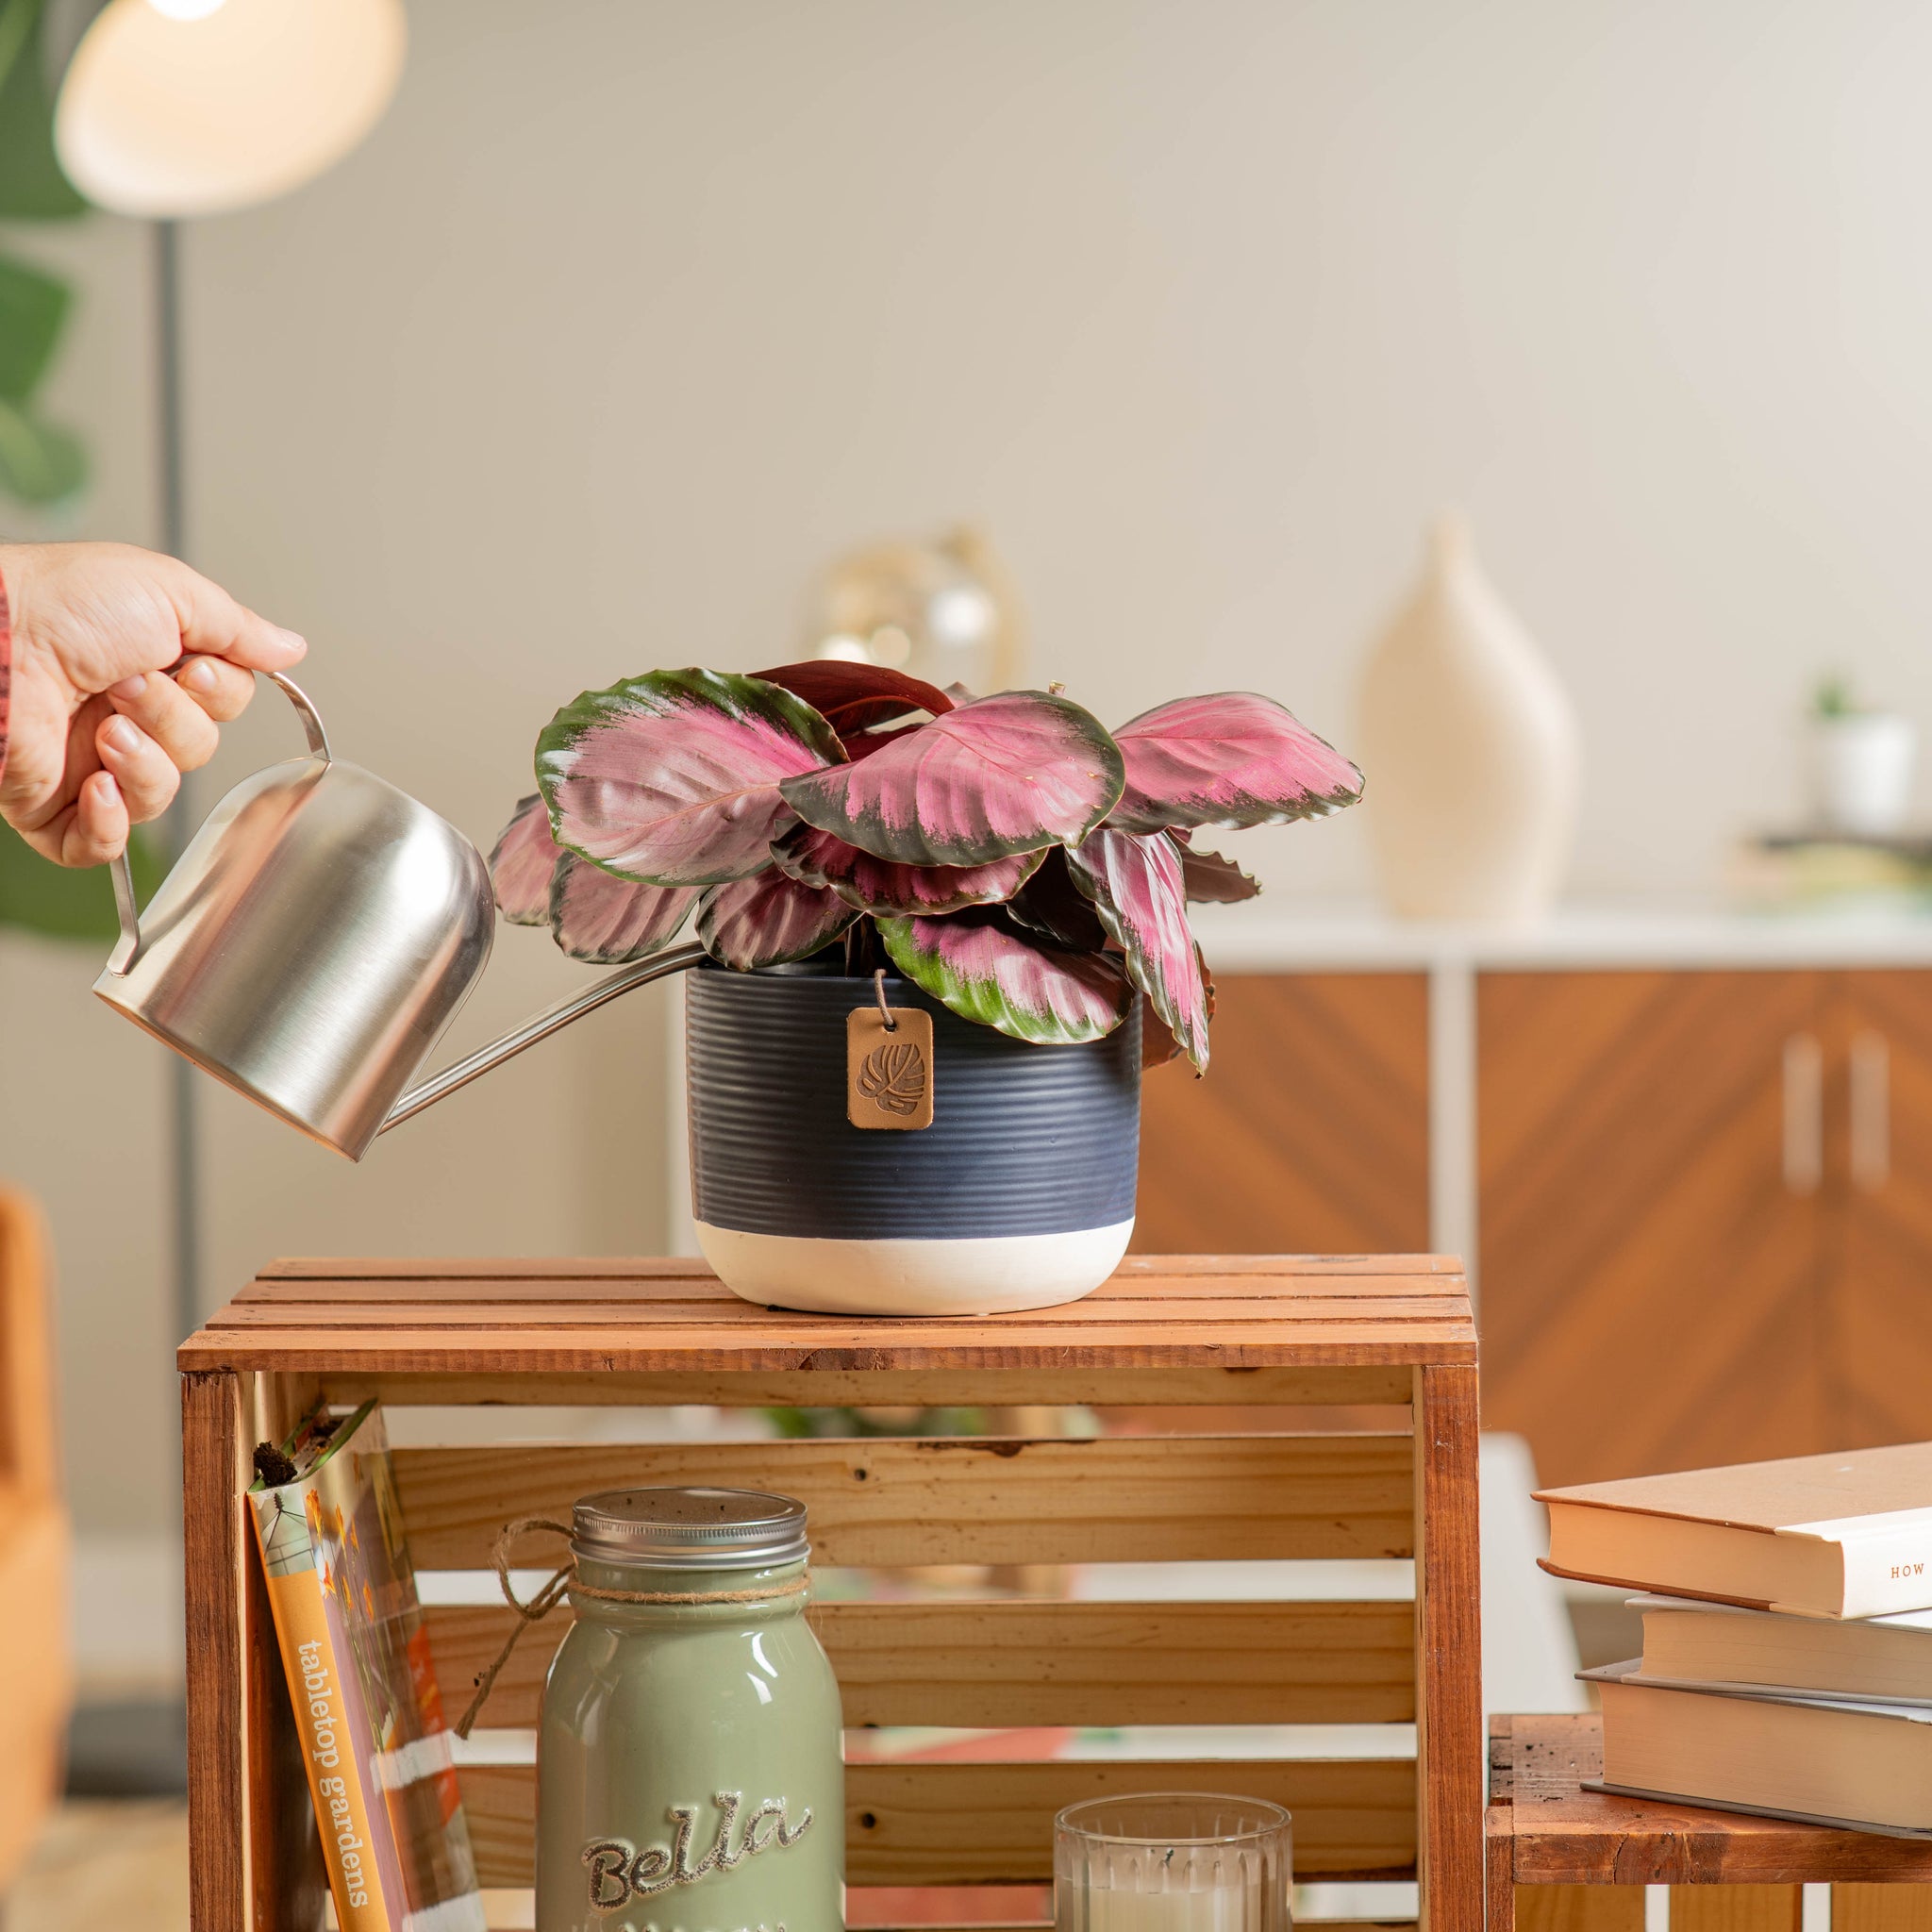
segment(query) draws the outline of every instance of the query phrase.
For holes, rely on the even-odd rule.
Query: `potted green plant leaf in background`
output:
[[[75,498],[88,480],[87,452],[75,433],[42,414],[37,399],[58,352],[73,308],[74,291],[68,282],[0,246],[0,494],[29,509],[54,508]],[[0,0],[0,222],[73,221],[90,208],[59,169],[52,140],[53,104],[43,56],[44,0]],[[41,858],[10,830],[0,825],[0,925],[57,938],[103,941],[119,930],[106,872],[73,873]],[[132,852],[137,879],[144,892],[156,882],[159,868],[148,845],[139,841]]]

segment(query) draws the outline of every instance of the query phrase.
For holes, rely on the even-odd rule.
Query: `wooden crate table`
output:
[[[1800,1932],[1802,1886],[1830,1883],[1832,1932],[1932,1932],[1932,1843],[1586,1791],[1580,1784],[1602,1776],[1602,1719],[1591,1715],[1491,1717],[1490,1724],[1490,1801],[1486,1821],[1490,1932],[1644,1932],[1645,1885],[1670,1885],[1670,1932]]]
[[[1390,1747],[1373,1755],[1224,1760],[854,1761],[847,1777],[848,1878],[854,1889],[1039,1884],[1050,1878],[1052,1813],[1088,1794],[1174,1787],[1250,1790],[1292,1808],[1298,1879],[1417,1879],[1423,1924],[1436,1932],[1480,1932],[1483,1906],[1475,1340],[1459,1264],[1439,1257],[1133,1257],[1093,1297],[1059,1309],[974,1320],[828,1319],[747,1306],[693,1261],[292,1261],[275,1264],[182,1346],[193,1919],[198,1932],[310,1932],[322,1920],[320,1860],[243,1497],[255,1441],[279,1438],[318,1399],[344,1406],[376,1394],[390,1409],[468,1405],[462,1447],[398,1447],[396,1474],[418,1571],[480,1571],[508,1518],[564,1515],[576,1496],[615,1484],[703,1483],[777,1489],[808,1502],[815,1561],[831,1566],[1025,1565],[1415,1557],[1414,1600],[1110,1602],[1013,1598],[828,1601],[811,1612],[841,1678],[847,1726],[1390,1725]],[[631,1442],[539,1437],[516,1409],[555,1406],[1029,1407],[1162,1409],[1174,1433]],[[514,1891],[532,1883],[534,1775],[527,1762],[466,1766],[460,1775],[485,1888]],[[456,1707],[509,1626],[507,1607],[435,1608],[429,1625],[446,1702]],[[562,1616],[530,1633],[498,1684],[485,1724],[528,1731]],[[1367,1415],[1373,1428],[1308,1429]]]

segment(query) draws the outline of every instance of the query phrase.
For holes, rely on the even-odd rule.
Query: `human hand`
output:
[[[217,724],[240,716],[253,694],[255,670],[287,671],[306,654],[306,641],[265,621],[175,558],[116,543],[0,545],[0,569],[11,622],[11,701],[0,785],[0,816],[43,855],[67,866],[99,865],[124,851],[131,824],[154,820],[171,804],[184,772],[207,764],[218,743]]]

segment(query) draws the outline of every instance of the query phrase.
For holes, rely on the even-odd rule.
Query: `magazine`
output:
[[[249,1494],[341,1932],[485,1932],[486,1925],[451,1750],[419,1603],[380,1412],[373,1401],[344,1419],[315,1411],[278,1452],[267,1444],[257,1452],[258,1479]]]

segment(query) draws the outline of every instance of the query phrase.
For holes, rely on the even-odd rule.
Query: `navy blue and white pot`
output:
[[[1138,1013],[1102,1041],[1069,1046],[1029,1045],[959,1018],[908,982],[889,975],[884,989],[891,1007],[920,1007],[933,1015],[933,1123],[916,1131],[862,1131],[846,1119],[847,1012],[875,1004],[874,984],[814,961],[743,974],[706,964],[687,974],[687,1061],[692,1206],[701,1250],[728,1288],[753,1303],[842,1313],[956,1316],[1050,1307],[1080,1298],[1107,1279],[1122,1259],[1133,1229],[1138,1159],[1141,1041]]]

